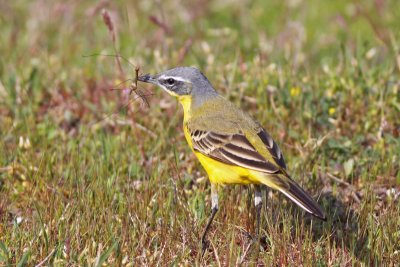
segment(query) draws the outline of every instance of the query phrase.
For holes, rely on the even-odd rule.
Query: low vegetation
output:
[[[16,1],[0,2],[0,266],[88,266],[227,265],[306,266],[394,266],[400,262],[400,78],[400,5],[392,0],[350,1],[214,1],[207,0],[185,1]],[[209,184],[204,172],[185,142],[181,127],[182,111],[174,99],[156,88],[139,83],[137,88],[130,87],[137,65],[141,73],[156,72],[180,65],[197,66],[208,76],[217,90],[258,119],[279,143],[291,172],[297,181],[318,200],[328,215],[327,223],[313,219],[276,192],[266,190],[264,196],[266,203],[262,215],[262,233],[265,237],[259,249],[247,249],[249,241],[245,233],[254,231],[255,219],[251,187],[237,186],[226,187],[221,194],[220,209],[209,235],[210,248],[201,259],[200,237],[210,211]],[[106,55],[123,55],[132,65],[121,58]]]

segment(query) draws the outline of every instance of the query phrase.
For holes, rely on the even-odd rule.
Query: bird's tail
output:
[[[274,189],[278,190],[303,209],[313,215],[320,219],[325,221],[326,217],[324,212],[320,206],[312,199],[310,195],[303,190],[296,182],[289,177],[282,175],[277,175],[272,177],[270,176],[265,176],[260,179],[260,182]]]

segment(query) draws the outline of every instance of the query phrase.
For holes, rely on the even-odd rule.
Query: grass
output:
[[[0,2],[0,262],[2,266],[64,265],[73,266],[238,265],[247,252],[244,265],[293,266],[393,266],[400,261],[400,158],[400,53],[399,32],[400,8],[396,1],[280,1],[230,1],[230,5],[217,1],[196,0],[189,3],[169,0],[160,2],[142,1],[83,1],[55,2],[19,0]],[[179,65],[195,65],[203,70],[217,90],[258,119],[279,143],[291,173],[321,204],[329,215],[326,223],[314,220],[274,191],[263,194],[267,204],[262,213],[262,232],[267,236],[267,244],[263,249],[246,252],[248,241],[242,231],[254,231],[254,211],[251,187],[237,186],[226,187],[221,194],[221,206],[210,234],[211,248],[201,260],[199,239],[210,211],[209,185],[204,172],[185,142],[181,127],[182,113],[176,101],[156,88],[140,86],[141,92],[147,95],[148,104],[113,88],[121,81],[133,77],[134,69],[123,61],[121,72],[113,58],[102,56],[82,57],[96,53],[114,54],[116,50],[141,68],[141,72],[155,72]],[[102,9],[110,14],[111,22],[103,23]]]

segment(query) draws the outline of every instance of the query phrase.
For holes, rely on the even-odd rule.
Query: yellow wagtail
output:
[[[320,207],[288,174],[285,162],[280,149],[268,133],[264,130],[260,124],[217,93],[209,81],[198,69],[190,67],[179,67],[154,75],[142,75],[137,80],[158,85],[170,94],[178,98],[183,107],[184,113],[184,119],[183,126],[186,139],[191,148],[208,174],[211,185],[212,212],[202,236],[202,244],[203,252],[207,245],[206,236],[218,208],[218,186],[228,184],[255,184],[255,200],[257,224],[256,238],[259,234],[260,216],[262,202],[260,185],[265,185],[281,192],[303,209],[322,220],[326,219],[324,212]]]

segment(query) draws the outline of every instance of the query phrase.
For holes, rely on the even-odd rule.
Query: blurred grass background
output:
[[[5,266],[32,266],[36,264],[61,266],[220,265],[256,264],[271,266],[395,266],[400,260],[400,174],[399,170],[400,132],[400,6],[395,0],[343,1],[292,0],[280,1],[218,1],[206,0],[184,1],[171,0],[159,1],[29,1],[0,1],[0,265]],[[197,66],[206,74],[217,90],[258,119],[279,143],[291,172],[307,191],[317,197],[329,216],[326,224],[312,219],[277,193],[264,194],[269,206],[264,207],[262,228],[268,243],[261,251],[245,255],[248,241],[242,231],[254,230],[254,210],[251,199],[252,188],[238,186],[226,187],[222,193],[221,207],[210,235],[211,248],[201,260],[199,238],[210,211],[209,185],[205,174],[185,143],[181,127],[182,113],[176,101],[159,90],[139,84],[139,92],[145,99],[127,93],[128,84],[121,81],[134,78],[134,68],[122,59],[122,69],[118,69],[115,58],[104,56],[83,57],[95,54],[116,54],[116,50],[143,73],[160,71],[180,65]]]

